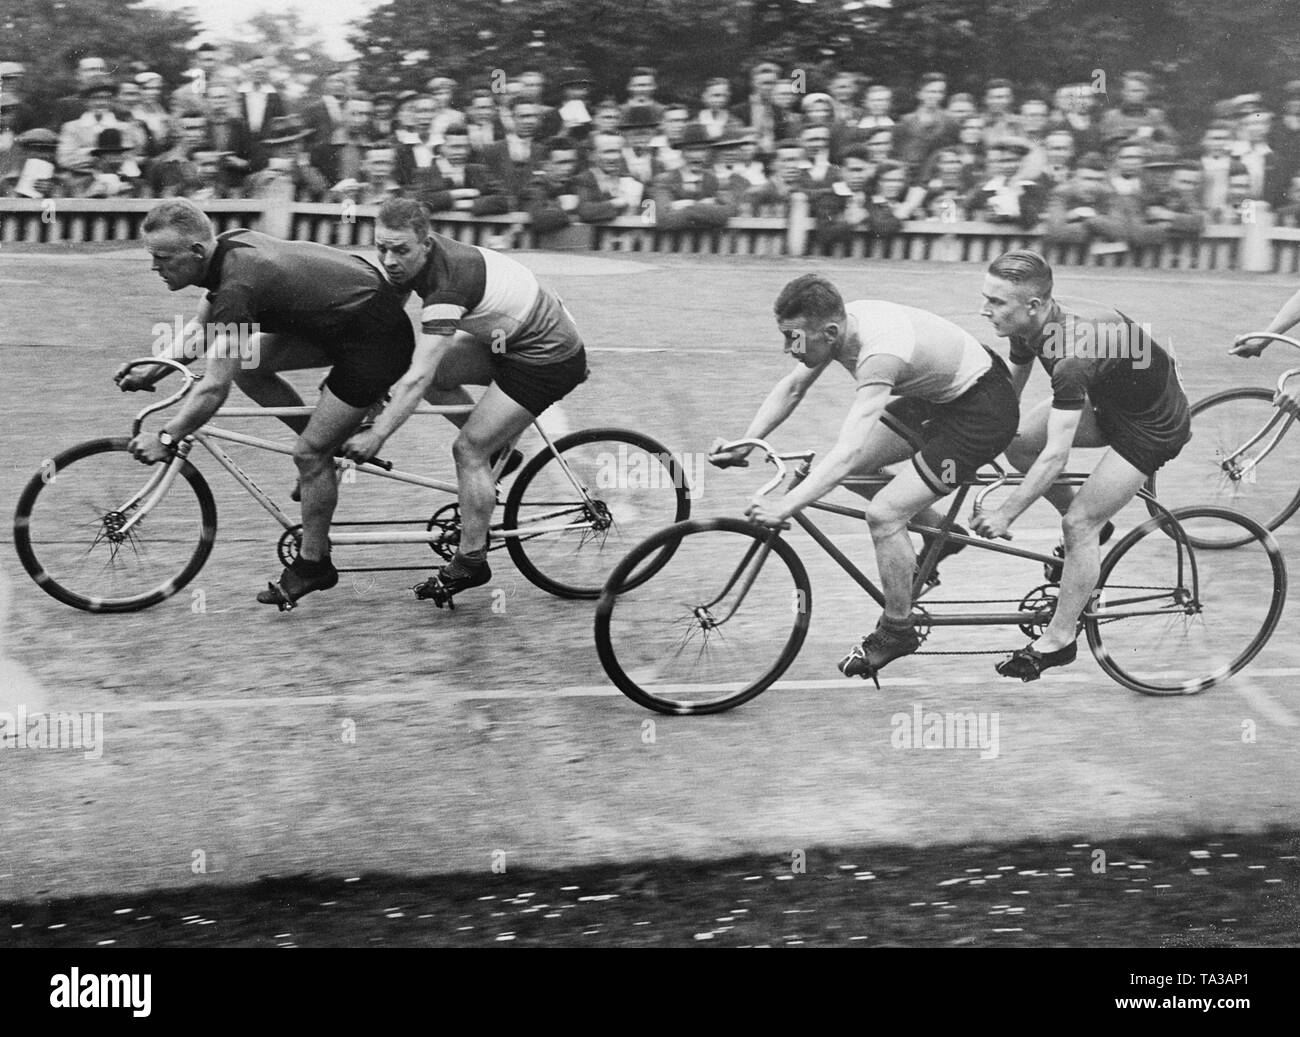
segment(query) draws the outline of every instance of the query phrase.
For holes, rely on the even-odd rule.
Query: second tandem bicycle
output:
[[[595,637],[601,662],[614,684],[638,705],[666,714],[715,714],[749,701],[776,682],[796,659],[808,631],[814,598],[806,567],[781,529],[768,530],[740,517],[676,522],[639,544],[611,573],[596,608]],[[1125,687],[1150,695],[1179,695],[1200,692],[1232,676],[1258,654],[1275,630],[1285,603],[1288,572],[1274,537],[1255,520],[1225,507],[1195,506],[1168,511],[1145,489],[1139,495],[1153,515],[1118,539],[1104,556],[1096,589],[1079,623],[1102,670]],[[929,538],[913,579],[913,619],[923,643],[919,655],[949,653],[930,650],[933,633],[946,626],[1011,627],[1036,638],[1051,620],[1059,587],[1047,575],[1060,567],[1059,557],[952,531],[969,490],[978,486],[974,511],[990,493],[1023,477],[999,471],[959,485],[942,523],[936,527],[913,522],[907,528]],[[1043,569],[1017,585],[1013,596],[933,601],[938,557],[949,540]],[[882,608],[883,593],[806,514],[813,509],[864,521],[864,511],[819,500],[790,517]],[[756,495],[771,493],[787,476],[786,461],[796,462],[791,488],[808,475],[814,453],[779,453],[762,440],[743,440],[722,449],[752,446],[763,451],[779,471]],[[1236,550],[1205,550],[1197,545],[1237,543]],[[1086,473],[1058,477],[1073,486],[1088,478]],[[1010,653],[1005,649],[952,652],[958,655]],[[854,482],[884,484],[889,476],[874,476]],[[948,566],[970,564],[970,555],[944,562]]]
[[[98,438],[71,447],[45,461],[23,489],[14,516],[14,546],[27,572],[46,593],[70,606],[92,612],[124,612],[145,609],[170,597],[192,580],[208,560],[217,532],[216,504],[206,479],[193,464],[194,446],[202,446],[282,528],[276,552],[285,566],[296,556],[301,532],[296,522],[218,445],[223,442],[289,456],[292,445],[207,425],[185,438],[169,461],[144,467],[126,451],[130,437]],[[595,599],[615,563],[633,546],[655,530],[690,515],[690,491],[681,462],[656,440],[637,431],[595,427],[552,439],[533,422],[546,447],[517,471],[489,536],[489,550],[506,549],[521,572],[538,587],[559,597]],[[426,544],[442,559],[451,559],[459,542],[459,506],[453,501],[409,520],[383,515],[331,524],[333,546]],[[454,496],[457,484],[393,469],[390,463],[378,459],[355,467],[356,472]],[[178,403],[191,389],[197,377],[178,362],[149,357],[127,366],[167,364],[182,373],[186,382],[178,392],[138,412],[130,436],[135,436],[148,415]],[[311,414],[311,408],[265,408],[225,407],[215,417],[260,418]],[[352,567],[340,563],[340,572],[430,569],[431,564]],[[626,478],[618,466],[630,457],[640,462],[637,480]],[[471,410],[468,406],[424,407],[418,413],[444,414]],[[507,448],[496,465],[500,473],[510,452]]]

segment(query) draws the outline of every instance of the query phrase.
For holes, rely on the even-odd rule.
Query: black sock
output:
[[[293,563],[293,568],[306,575],[315,575],[329,570],[332,566],[330,555],[326,553],[320,560],[310,560],[300,554]]]
[[[458,550],[454,559],[468,566],[478,566],[486,563],[486,548],[467,552]]]

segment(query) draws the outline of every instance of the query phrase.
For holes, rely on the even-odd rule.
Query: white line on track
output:
[[[1254,678],[1270,671],[1249,671],[1250,677],[1238,677],[1232,681],[1231,687],[1249,706],[1273,723],[1285,728],[1294,728],[1300,725],[1300,720],[1278,703],[1263,690],[1256,685]]]
[[[460,689],[430,684],[417,690],[371,693],[298,696],[263,696],[246,698],[176,699],[157,701],[107,701],[94,707],[104,713],[142,713],[217,710],[244,710],[268,708],[349,705],[362,706],[386,703],[442,704],[481,700],[509,700],[618,697],[621,693],[611,686],[585,686]],[[942,678],[888,677],[883,688],[907,688],[945,686],[1003,686],[989,676],[947,676]],[[1282,726],[1295,726],[1297,721],[1256,687],[1237,676],[1232,683],[1239,688],[1243,683],[1253,690],[1242,693],[1260,713]],[[769,691],[852,690],[863,686],[860,681],[848,678],[777,681]],[[1096,684],[1103,679],[1094,674],[1060,674],[1044,677],[1040,687],[1046,690],[1057,684]],[[1254,671],[1252,677],[1300,677],[1300,668],[1280,668]],[[683,685],[676,691],[707,690],[705,686]]]

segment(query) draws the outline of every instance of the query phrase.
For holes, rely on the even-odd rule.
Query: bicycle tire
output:
[[[599,659],[611,680],[630,700],[654,712],[671,715],[701,715],[721,713],[751,700],[775,682],[794,661],[807,635],[812,605],[811,587],[805,567],[790,544],[778,535],[736,518],[682,521],[657,533],[636,547],[612,572],[596,608],[594,631]],[[758,672],[735,683],[727,660],[715,672],[707,656],[711,631],[718,630],[718,648],[724,647],[721,630],[740,616],[739,603],[713,627],[710,607],[722,604],[733,587],[744,584],[739,565],[747,559],[754,570],[743,600],[749,606],[738,628],[731,628],[725,638],[736,638],[734,648],[725,648],[739,666],[752,667]],[[682,685],[673,668],[692,641],[695,624],[703,633],[695,658],[678,672],[702,684]],[[664,557],[651,577],[629,583],[626,578],[657,551]],[[774,617],[792,616],[792,626],[783,643],[773,635]],[[767,555],[749,557],[744,553],[770,544]],[[753,638],[754,647],[739,642],[747,634]],[[721,684],[711,684],[715,677],[727,677]],[[701,598],[691,598],[698,585]]]
[[[1197,402],[1190,410],[1193,438],[1145,484],[1148,491],[1170,510],[1199,505],[1227,507],[1240,512],[1272,532],[1288,520],[1300,507],[1300,433],[1288,428],[1272,453],[1244,479],[1236,479],[1224,468],[1223,459],[1235,453],[1238,447],[1266,425],[1278,413],[1272,404],[1273,390],[1255,387],[1242,387],[1215,393]],[[1194,542],[1192,546],[1209,549],[1229,549],[1247,544],[1251,538],[1243,534],[1232,543]],[[1160,512],[1148,501],[1147,510],[1154,518]],[[1262,442],[1267,443],[1277,431],[1272,431]]]
[[[557,452],[607,515],[611,525],[601,531],[593,526],[561,533],[507,536],[505,545],[516,566],[527,579],[542,590],[562,598],[597,599],[611,571],[627,551],[657,530],[690,516],[690,489],[681,463],[657,440],[641,433],[615,428],[592,428],[565,435],[553,442]],[[582,518],[588,511],[549,449],[532,457],[513,481],[504,507],[503,529],[518,531],[559,511],[557,520]],[[636,579],[648,578],[667,558],[650,561]],[[634,469],[642,471],[642,478],[633,480]]]
[[[140,464],[126,452],[128,438],[118,437],[87,441],[63,451],[31,478],[19,498],[14,519],[14,547],[26,571],[41,589],[63,603],[91,613],[135,612],[159,603],[183,588],[203,567],[214,543],[217,523],[216,506],[210,488],[200,472],[186,459],[163,500],[121,541],[105,535],[116,509],[157,470]],[[96,579],[125,586],[126,570],[133,562],[143,570],[156,569],[158,574],[144,576],[144,585],[124,594],[98,593],[90,587]],[[150,537],[147,548],[141,530],[147,530]],[[194,496],[183,495],[182,486],[188,486]],[[86,509],[97,516],[88,523]],[[85,541],[90,533],[90,545],[82,550]]]
[[[1104,672],[1125,686],[1142,694],[1162,696],[1194,694],[1219,684],[1241,670],[1260,652],[1275,630],[1286,602],[1287,576],[1285,562],[1275,538],[1261,524],[1233,510],[1202,505],[1172,512],[1183,534],[1164,516],[1150,518],[1124,536],[1102,562],[1098,586],[1104,608],[1139,607],[1138,589],[1150,589],[1155,602],[1166,592],[1165,584],[1147,582],[1182,560],[1183,576],[1170,580],[1170,608],[1148,616],[1110,617],[1090,605],[1083,620],[1091,650]],[[1229,552],[1199,549],[1192,542],[1197,531],[1227,536],[1228,527],[1239,529],[1253,547]],[[1225,627],[1217,636],[1208,629],[1206,615]],[[1194,585],[1192,601],[1179,604],[1179,593],[1190,594]],[[1105,597],[1110,592],[1119,592],[1119,599]],[[1261,594],[1271,580],[1272,592]]]

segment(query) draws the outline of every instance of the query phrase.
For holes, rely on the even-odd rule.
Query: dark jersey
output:
[[[1032,339],[1013,336],[1010,340],[1010,360],[1022,366],[1037,358],[1051,378],[1054,409],[1082,409],[1086,398],[1096,410],[1110,412],[1162,427],[1188,407],[1172,356],[1151,338],[1148,330],[1116,310],[1094,304],[1065,304],[1055,300],[1041,333]]]
[[[258,324],[262,332],[293,332],[309,335],[351,324],[383,295],[395,312],[401,312],[400,300],[395,299],[381,272],[366,260],[335,248],[310,242],[287,241],[249,230],[239,229],[221,234],[207,272],[200,285],[208,290],[211,323]]]
[[[574,331],[557,327],[572,322],[559,320],[563,305],[550,293],[540,286],[531,271],[515,260],[494,250],[464,244],[434,233],[429,260],[410,283],[402,287],[418,294],[422,300],[421,325],[424,333],[443,336],[464,332],[495,351],[525,363],[556,363],[574,357],[583,346]]]

